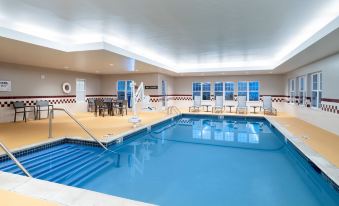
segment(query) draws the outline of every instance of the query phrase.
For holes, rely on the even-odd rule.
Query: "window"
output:
[[[85,102],[86,98],[86,87],[85,80],[83,79],[77,79],[76,82],[76,102]]]
[[[290,79],[289,82],[289,87],[290,93],[289,91],[290,99],[290,103],[294,103],[295,101],[295,79]]]
[[[201,96],[201,83],[199,82],[193,82],[192,86],[193,96],[193,100],[195,96]]]
[[[225,82],[225,100],[234,100],[234,82]]]
[[[249,84],[249,98],[248,96],[249,101],[259,101],[260,96],[259,95],[259,82],[257,81],[250,81]]]
[[[129,100],[131,96],[131,89],[130,85],[132,82],[132,80],[118,80],[117,83],[117,95],[119,100]]]
[[[203,83],[202,98],[202,100],[210,100],[210,96],[211,94],[210,90],[211,90],[210,82],[207,82]]]
[[[305,76],[302,76],[298,78],[299,86],[299,104],[301,105],[305,105],[306,101],[306,80]]]
[[[238,96],[245,96],[247,99],[247,82],[245,81],[239,81],[238,84]]]
[[[311,75],[312,85],[312,98],[311,103],[313,108],[319,108],[321,107],[322,89],[322,73],[316,73]]]
[[[217,96],[223,96],[223,82],[215,82],[214,87],[214,95]]]

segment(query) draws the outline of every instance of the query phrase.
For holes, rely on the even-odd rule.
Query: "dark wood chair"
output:
[[[45,118],[48,118],[51,113],[51,109],[55,108],[51,104],[50,106],[49,101],[45,100],[39,100],[37,101],[36,102],[36,111],[37,111],[36,115],[36,119],[41,119],[41,112],[46,111],[47,111],[47,117]],[[53,111],[52,114],[53,116]]]
[[[116,110],[120,112],[119,113],[123,116],[124,114],[124,110],[126,115],[127,115],[128,103],[128,101],[127,100],[123,100],[121,101],[117,101],[117,103],[115,107]]]
[[[95,99],[93,98],[89,98],[88,100],[87,98],[88,105],[87,106],[87,110],[88,112],[92,112],[95,111]]]
[[[106,110],[108,113],[108,108],[103,99],[96,99],[95,102],[95,116],[97,116],[99,112],[99,117],[101,114],[104,118]]]
[[[17,102],[13,102],[13,106],[15,111],[14,120],[15,123],[16,121],[17,114],[18,114],[22,113],[23,115],[23,119],[26,123],[27,122],[27,118],[26,113],[29,112],[27,113],[33,112],[35,118],[36,112],[35,107],[33,106],[26,106],[24,102],[22,101],[15,101]],[[27,108],[31,108],[30,110],[26,110]]]

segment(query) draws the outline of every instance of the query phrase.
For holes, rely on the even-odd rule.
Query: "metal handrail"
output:
[[[4,144],[0,142],[0,146],[6,153],[14,162],[28,177],[33,177],[30,174],[25,168],[16,158]]]
[[[59,111],[63,111],[72,119],[83,129],[86,133],[102,147],[106,150],[108,150],[108,148],[104,145],[86,129],[84,125],[79,122],[76,118],[65,109],[63,108],[53,108],[51,111],[51,115],[49,115],[49,138],[52,138],[52,123],[53,115],[55,110]]]
[[[170,114],[172,114],[173,110],[174,109],[177,114],[181,114],[181,111],[175,106],[171,106],[169,107],[168,108],[167,113]]]

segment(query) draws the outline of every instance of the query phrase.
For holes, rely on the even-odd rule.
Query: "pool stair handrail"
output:
[[[73,116],[70,112],[63,108],[54,108],[51,110],[51,114],[49,116],[49,138],[52,138],[52,120],[54,115],[54,111],[61,111],[65,112],[68,116],[80,126],[89,136],[103,148],[106,150],[108,150],[108,148],[101,142],[92,134],[90,133],[88,129]]]
[[[9,157],[9,158],[13,160],[16,165],[23,171],[26,176],[31,177],[32,177],[31,175],[25,168],[17,159],[11,152],[4,144],[0,142],[0,146],[5,152]]]
[[[169,115],[173,113],[173,109],[174,111],[175,112],[178,114],[181,114],[181,111],[175,106],[169,106],[167,109],[167,114]]]

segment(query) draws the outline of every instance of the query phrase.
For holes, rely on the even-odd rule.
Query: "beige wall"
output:
[[[242,76],[206,76],[202,77],[196,76],[198,77],[178,77],[174,78],[174,90],[176,94],[192,94],[192,82],[211,82],[212,87],[211,89],[213,95],[214,87],[213,82],[224,81],[222,82],[231,81],[235,82],[242,81],[247,81],[258,80],[260,83],[260,95],[284,95],[284,80],[281,75],[245,75]],[[237,92],[237,86],[235,86],[235,92]]]
[[[309,97],[310,95],[311,84],[310,78],[310,74],[317,72],[322,72],[323,86],[323,98],[339,99],[339,54],[337,54],[321,60],[293,71],[285,74],[284,79],[284,86],[286,96],[288,93],[288,80],[294,78],[305,75],[307,75],[308,84],[307,93]]]
[[[103,75],[101,78],[101,94],[106,95],[110,95],[117,94],[117,81],[120,80],[131,80],[135,81],[138,86],[142,81],[146,86],[157,86],[158,84],[158,74],[128,74],[126,75]],[[151,89],[149,90],[145,90],[146,95],[157,95],[159,90],[155,89]]]
[[[4,80],[11,81],[12,87],[12,92],[0,92],[0,96],[45,96],[66,95],[62,90],[62,83],[66,82],[70,83],[72,88],[71,95],[75,95],[76,79],[85,79],[86,83],[87,95],[96,95],[101,93],[101,87],[100,76],[82,73],[48,69],[46,68],[39,68],[27,66],[19,65],[12,64],[0,63],[0,80]],[[45,79],[40,78],[44,74]]]

